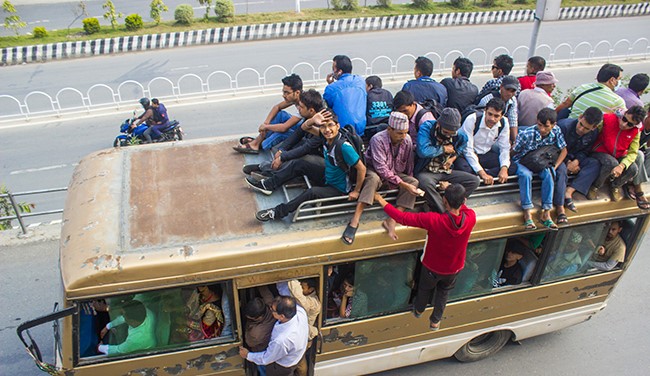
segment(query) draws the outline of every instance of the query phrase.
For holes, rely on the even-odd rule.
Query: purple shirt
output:
[[[628,87],[629,88],[621,88],[616,90],[616,94],[620,96],[624,100],[625,104],[628,109],[633,106],[637,105],[643,107],[644,105],[639,96],[636,92]]]
[[[365,154],[367,166],[378,174],[382,181],[386,182],[391,189],[395,188],[403,181],[397,174],[401,173],[412,176],[414,167],[414,149],[412,141],[409,135],[397,146],[392,145],[388,131],[384,130],[376,134],[371,138],[368,149]]]
[[[429,110],[420,118],[419,124],[415,124],[418,112],[424,108],[420,104],[416,102],[416,109],[413,115],[409,120],[409,134],[412,140],[416,140],[419,128],[424,122],[431,120],[435,120],[433,115]]]

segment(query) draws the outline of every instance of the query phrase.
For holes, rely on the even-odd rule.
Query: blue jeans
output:
[[[261,146],[263,150],[268,150],[277,144],[281,142],[287,138],[294,132],[297,127],[301,125],[302,120],[285,132],[279,132],[267,131],[265,138],[262,143]],[[271,120],[270,124],[279,124],[284,123],[289,120],[292,116],[286,111],[282,110],[277,113],[275,117]]]
[[[518,162],[516,162],[517,168],[518,181],[520,190],[521,205],[523,209],[528,210],[534,208],[532,201],[532,186],[533,172]],[[542,180],[541,194],[542,198],[542,210],[550,210],[553,206],[553,199],[555,180],[554,176],[555,172],[550,170],[552,168],[547,168],[537,174]]]

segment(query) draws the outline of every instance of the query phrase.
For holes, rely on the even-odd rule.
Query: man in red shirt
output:
[[[413,312],[416,317],[420,317],[431,298],[431,294],[435,289],[434,300],[434,308],[429,320],[431,330],[439,330],[449,291],[454,287],[457,275],[464,268],[468,241],[476,221],[476,213],[465,205],[465,188],[459,184],[451,184],[446,189],[443,197],[444,213],[429,212],[419,213],[402,212],[386,202],[379,194],[375,194],[375,200],[383,207],[386,214],[402,225],[417,227],[427,230],[427,239],[421,261],[424,267],[421,272]]]

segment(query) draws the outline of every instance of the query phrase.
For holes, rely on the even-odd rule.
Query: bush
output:
[[[457,8],[465,8],[468,6],[469,0],[450,0],[451,5]]]
[[[430,8],[432,4],[431,1],[432,0],[413,0],[413,6],[417,8],[424,9]]]
[[[33,32],[33,37],[36,38],[44,38],[48,36],[48,33],[45,27],[34,27]]]
[[[334,10],[356,10],[359,8],[358,1],[359,0],[331,0],[331,3]]]
[[[377,0],[377,6],[383,8],[390,8],[392,5],[392,1],[390,0]]]
[[[481,5],[484,7],[491,7],[495,6],[496,2],[496,0],[482,0]]]
[[[514,3],[517,4],[527,4],[528,2],[528,0],[514,0]]]
[[[131,14],[125,18],[125,25],[127,30],[130,31],[135,31],[140,29],[144,26],[142,18],[139,14]]]
[[[222,22],[229,22],[234,20],[235,8],[232,0],[216,0],[215,4],[215,8],[214,10],[217,17],[217,21]]]
[[[187,4],[181,4],[176,7],[174,14],[174,17],[177,23],[188,25],[191,24],[194,18],[194,11],[191,5]]]
[[[97,18],[91,17],[92,18],[87,18],[83,20],[83,28],[86,34],[90,35],[96,33],[100,31],[100,26],[99,22]]]

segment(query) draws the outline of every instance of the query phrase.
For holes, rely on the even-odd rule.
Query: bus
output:
[[[392,241],[380,225],[385,216],[377,205],[365,213],[353,245],[347,246],[339,239],[354,205],[339,197],[306,203],[293,218],[263,223],[256,221],[255,212],[287,199],[301,189],[297,182],[270,196],[258,195],[245,185],[241,167],[263,156],[234,154],[231,140],[205,139],[98,151],[82,159],[73,174],[64,211],[60,247],[60,266],[64,290],[61,310],[21,324],[16,332],[41,370],[58,375],[255,375],[257,370],[237,354],[244,341],[246,322],[241,308],[258,294],[260,289],[293,279],[315,278],[322,309],[316,324],[319,331],[307,353],[310,374],[336,376],[367,374],[453,356],[462,361],[480,360],[500,350],[506,343],[540,335],[586,321],[606,306],[608,298],[633,260],[648,225],[648,213],[638,209],[633,201],[614,202],[602,197],[594,201],[576,200],[578,212],[569,216],[569,223],[556,230],[524,231],[516,183],[501,184],[493,188],[480,187],[467,202],[478,216],[468,247],[466,264],[451,292],[440,331],[429,331],[427,319],[416,319],[411,311],[426,233],[421,229],[397,226],[398,240]],[[155,343],[144,350],[119,349],[118,344],[129,334],[119,322],[128,304],[142,305],[155,330]],[[209,287],[215,292],[214,304],[221,310],[223,326],[213,335],[189,334],[192,321],[188,315],[198,303],[197,292]],[[609,272],[590,268],[589,261],[613,222],[618,222],[626,248],[625,261]],[[498,272],[506,250],[516,246],[521,249],[522,282],[515,285],[500,285]],[[355,302],[349,317],[338,317],[336,292],[349,275],[353,276]],[[53,359],[45,359],[29,330],[40,325],[53,325]],[[107,355],[98,351],[98,345],[108,340],[118,347]],[[111,321],[110,335],[101,332]]]

